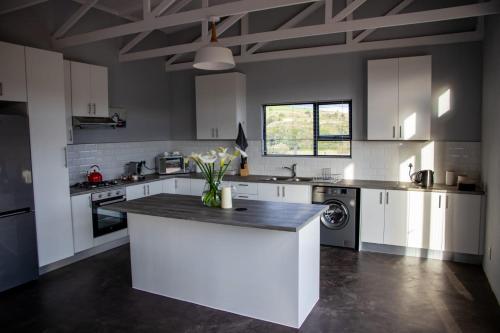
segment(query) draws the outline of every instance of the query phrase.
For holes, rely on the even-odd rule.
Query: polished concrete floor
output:
[[[357,253],[349,250],[323,247],[321,251],[321,293],[320,300],[301,328],[302,332],[500,332],[500,309],[489,287],[481,267],[439,261],[370,253]],[[0,294],[0,332],[267,332],[296,332],[293,329],[131,289],[131,282],[128,245],[118,248],[47,274],[36,281]]]

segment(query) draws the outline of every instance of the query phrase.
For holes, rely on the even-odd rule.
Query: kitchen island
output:
[[[234,200],[232,209],[227,210],[203,207],[200,197],[168,194],[160,194],[144,198],[110,205],[108,209],[128,213],[133,288],[246,316],[299,328],[319,299],[319,236],[320,230],[319,215],[329,207],[321,205],[295,204],[242,200]]]

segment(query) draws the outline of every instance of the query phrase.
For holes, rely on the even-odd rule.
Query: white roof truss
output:
[[[315,25],[256,33],[224,38],[219,39],[219,43],[228,47],[232,46],[289,39],[349,32],[353,31],[410,25],[482,16],[498,13],[500,12],[500,4],[494,0],[489,2],[438,9],[386,16],[361,19],[356,19],[326,24]],[[180,53],[194,52],[206,44],[203,42],[192,42],[194,43],[183,44],[161,48],[129,53],[120,55],[120,61],[130,61],[170,55]]]

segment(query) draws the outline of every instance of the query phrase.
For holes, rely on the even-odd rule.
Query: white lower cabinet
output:
[[[126,187],[126,192],[127,200],[131,200],[138,199],[144,197],[158,194],[163,193],[164,189],[163,183],[160,181],[152,182],[130,186]]]
[[[175,192],[176,194],[187,195],[191,195],[191,179],[187,178],[175,178]]]
[[[387,190],[385,193],[385,215],[384,238],[384,244],[400,246],[407,246],[407,224],[409,215],[408,212],[408,191],[401,191]]]
[[[481,215],[481,196],[468,194],[413,191],[399,191],[372,189],[362,189],[361,194],[361,241],[365,242],[435,250],[469,254],[481,254],[480,245]]]
[[[94,246],[92,219],[91,194],[80,195],[71,197],[72,220],[73,224],[73,229],[74,249],[75,253],[86,250]]]
[[[384,239],[385,207],[384,199],[385,197],[385,190],[371,189],[361,189],[361,209],[360,213],[361,217],[361,241],[364,242],[382,244]]]
[[[176,179],[172,178],[171,179],[167,179],[162,182],[163,186],[163,193],[175,194],[176,193],[176,189],[175,182],[176,184]]]
[[[258,196],[259,200],[266,201],[284,202],[295,203],[311,203],[311,187],[307,185],[288,185],[278,184],[258,183]]]
[[[203,179],[190,179],[190,195],[201,196],[203,192],[205,185],[206,181]]]

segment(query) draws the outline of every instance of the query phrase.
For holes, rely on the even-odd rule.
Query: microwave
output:
[[[157,156],[155,160],[155,165],[157,174],[162,175],[181,173],[185,173],[184,157],[181,155],[176,155],[165,153]]]

